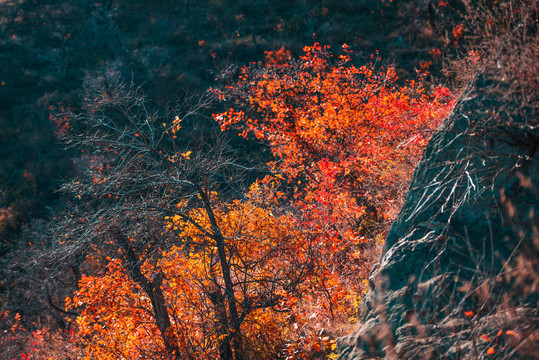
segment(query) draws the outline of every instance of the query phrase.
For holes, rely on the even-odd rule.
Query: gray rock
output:
[[[402,209],[390,231],[380,261],[373,269],[369,279],[370,287],[360,307],[358,326],[353,333],[338,340],[339,359],[487,359],[486,350],[493,346],[498,359],[530,359],[539,357],[538,338],[539,308],[537,255],[539,249],[537,188],[539,172],[536,150],[539,144],[539,132],[537,124],[537,95],[532,101],[524,100],[505,83],[497,80],[493,72],[486,72],[479,76],[459,102],[439,132],[432,137],[417,168]],[[506,334],[510,329],[519,335]],[[473,311],[473,316],[465,316],[468,311]]]

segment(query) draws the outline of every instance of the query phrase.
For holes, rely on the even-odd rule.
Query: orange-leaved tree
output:
[[[269,146],[275,159],[268,164],[272,174],[263,181],[273,189],[279,183],[286,199],[290,201],[303,229],[318,234],[319,264],[310,301],[327,300],[326,309],[333,315],[332,307],[350,300],[350,295],[362,293],[363,282],[370,268],[366,251],[373,243],[382,239],[399,208],[414,168],[430,135],[452,108],[452,98],[448,89],[440,87],[426,91],[418,81],[399,82],[394,68],[375,65],[379,59],[373,56],[370,63],[360,66],[352,65],[352,51],[344,44],[342,55],[334,60],[328,48],[315,44],[304,48],[304,55],[296,60],[243,67],[239,76],[234,83],[215,90],[221,99],[233,104],[231,110],[213,115],[224,130],[232,128],[240,131],[241,136],[261,140]]]
[[[270,359],[278,355],[283,347],[281,329],[297,286],[310,272],[310,246],[297,230],[293,219],[286,215],[276,216],[251,201],[234,201],[226,206],[220,205],[213,210],[223,241],[232,283],[229,288],[225,281],[219,242],[215,238],[215,229],[207,211],[202,208],[191,209],[184,217],[181,210],[166,219],[165,231],[172,232],[177,239],[176,244],[164,251],[155,263],[148,259],[140,259],[140,273],[161,287],[170,320],[169,336],[174,339],[177,353],[175,358],[196,359],[226,358],[223,345],[230,346],[229,358],[239,359],[246,358]],[[166,346],[156,323],[152,302],[139,282],[130,275],[126,260],[109,258],[106,268],[101,274],[82,277],[79,289],[72,299],[67,299],[67,307],[81,309],[81,314],[77,319],[79,335],[86,346],[88,356],[101,359],[167,358]]]
[[[351,55],[341,55],[338,62],[332,61],[328,48],[317,45],[304,48],[305,54],[300,59],[282,64],[271,64],[261,67],[256,65],[242,68],[240,78],[232,85],[217,90],[221,98],[233,102],[233,109],[213,116],[224,130],[232,127],[241,130],[241,135],[247,137],[251,135],[266,142],[275,156],[275,161],[270,163],[271,170],[286,177],[293,190],[295,204],[318,220],[332,223],[336,232],[343,234],[348,230],[357,231],[364,220],[379,220],[394,216],[418,158],[431,133],[448,113],[452,105],[449,89],[439,87],[428,93],[415,80],[399,86],[394,67],[377,67],[372,63],[357,67],[351,64]]]
[[[79,258],[81,278],[78,291],[65,301],[68,308],[77,311],[78,336],[85,348],[87,358],[112,359],[206,359],[276,358],[282,347],[279,324],[296,297],[299,285],[306,280],[311,271],[313,254],[310,238],[298,230],[297,220],[257,195],[257,184],[241,202],[228,194],[230,189],[241,190],[241,181],[233,182],[245,169],[223,154],[222,148],[202,151],[189,146],[182,127],[206,102],[192,102],[186,109],[178,108],[172,113],[156,110],[137,89],[123,84],[112,70],[87,82],[84,107],[81,113],[63,113],[70,123],[70,130],[61,134],[66,142],[91,155],[77,160],[81,164],[79,177],[65,184],[63,188],[73,194],[73,201],[56,227],[58,259]]]

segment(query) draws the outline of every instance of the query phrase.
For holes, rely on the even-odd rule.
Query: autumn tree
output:
[[[317,45],[304,48],[305,54],[297,60],[263,66],[254,65],[242,68],[238,81],[217,91],[223,99],[232,102],[233,106],[229,111],[213,115],[223,129],[238,128],[244,137],[253,137],[268,143],[276,159],[269,164],[271,170],[285,177],[290,184],[295,200],[304,210],[315,203],[318,220],[332,220],[338,233],[345,228],[358,229],[364,220],[371,219],[378,221],[392,216],[398,208],[403,189],[410,179],[412,171],[427,140],[451,107],[450,92],[441,86],[428,93],[418,82],[409,81],[404,85],[398,85],[395,68],[374,65],[379,58],[374,58],[369,64],[357,67],[352,65],[349,46],[342,46],[345,52],[337,61],[333,60],[328,48]]]
[[[208,104],[201,100],[170,112],[156,111],[137,89],[123,85],[112,71],[86,83],[84,110],[79,114],[68,111],[56,115],[65,142],[81,150],[80,176],[63,187],[75,196],[73,205],[57,226],[58,255],[81,259],[79,289],[66,305],[70,311],[79,311],[78,334],[90,358],[220,358],[225,359],[274,358],[283,354],[288,358],[313,358],[330,352],[335,345],[322,325],[355,314],[354,304],[361,295],[364,277],[369,268],[364,250],[376,241],[397,207],[404,188],[426,138],[451,105],[443,88],[428,95],[415,81],[399,87],[394,69],[376,69],[374,65],[352,66],[346,53],[335,63],[326,49],[314,44],[301,59],[269,63],[264,67],[243,68],[239,82],[222,90],[219,95],[235,101],[238,109],[215,115],[221,126],[241,129],[244,136],[252,134],[269,145],[276,159],[268,165],[272,175],[251,185],[249,190],[239,191],[236,181],[246,169],[225,156],[220,146],[200,151],[188,143],[181,127]],[[310,306],[309,314],[301,313]]]
[[[75,201],[56,227],[58,243],[57,256],[81,258],[79,289],[66,305],[69,310],[81,312],[77,320],[79,339],[86,347],[88,357],[101,359],[136,358],[156,359],[213,358],[230,359],[253,358],[272,358],[282,346],[276,336],[269,335],[279,327],[270,314],[286,312],[290,299],[311,270],[311,246],[304,232],[300,233],[294,219],[256,196],[257,186],[253,186],[248,196],[232,197],[228,193],[239,188],[234,183],[246,169],[225,156],[222,148],[214,147],[204,154],[188,144],[181,126],[208,104],[204,98],[175,109],[173,113],[151,110],[151,105],[135,87],[121,84],[116,73],[112,71],[86,82],[83,113],[64,112],[56,115],[62,119],[64,142],[80,149],[83,158],[78,160],[81,172],[80,177],[65,184],[63,189],[73,194]]]
[[[345,52],[337,61],[333,60],[328,48],[316,45],[304,48],[305,54],[298,60],[277,64],[270,63],[262,67],[256,65],[242,68],[239,80],[232,85],[217,90],[223,100],[229,100],[234,106],[229,111],[213,115],[223,129],[234,128],[240,130],[240,136],[251,137],[267,142],[276,160],[268,164],[274,173],[285,177],[296,205],[302,209],[305,218],[316,219],[318,223],[331,222],[335,234],[355,236],[362,236],[367,223],[381,222],[394,216],[421,152],[433,129],[437,127],[452,105],[449,91],[441,86],[428,93],[418,82],[409,81],[404,85],[398,85],[394,67],[376,66],[377,57],[368,64],[357,67],[352,65],[349,47],[343,46]]]
[[[292,205],[301,227],[317,234],[318,263],[311,302],[326,301],[328,312],[334,317],[334,309],[349,299],[349,295],[361,294],[370,265],[367,249],[383,239],[400,206],[414,168],[431,133],[441,122],[452,107],[451,93],[445,88],[424,89],[419,81],[398,81],[395,68],[378,65],[380,58],[371,55],[370,61],[362,66],[353,66],[351,49],[344,44],[340,57],[334,59],[329,48],[315,44],[304,48],[304,55],[296,60],[268,61],[265,66],[253,65],[241,68],[239,78],[214,91],[232,106],[228,111],[213,115],[224,130],[233,129],[239,131],[241,136],[262,141],[270,147],[275,159],[267,165],[273,174],[265,178],[263,183],[281,187],[284,201]]]

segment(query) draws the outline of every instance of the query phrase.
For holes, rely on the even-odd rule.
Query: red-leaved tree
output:
[[[375,66],[379,58],[371,57],[372,62],[362,66],[352,65],[350,47],[343,45],[343,55],[334,60],[328,48],[315,44],[304,48],[304,55],[297,60],[244,67],[234,84],[215,90],[221,99],[233,104],[229,111],[213,115],[224,131],[231,128],[239,130],[242,137],[260,139],[269,146],[275,159],[267,165],[273,174],[261,181],[273,190],[279,185],[283,198],[290,201],[295,213],[301,220],[302,227],[318,234],[319,267],[311,291],[311,304],[322,301],[329,316],[335,316],[335,310],[349,306],[351,297],[360,296],[371,263],[367,249],[380,242],[399,208],[415,167],[430,135],[452,108],[453,102],[449,89],[439,87],[427,92],[418,81],[398,82],[394,67]]]

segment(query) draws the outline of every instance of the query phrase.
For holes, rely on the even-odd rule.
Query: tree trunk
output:
[[[212,235],[217,247],[217,253],[225,287],[225,292],[224,297],[228,306],[228,318],[226,322],[226,336],[220,345],[220,360],[233,360],[233,348],[232,344],[233,340],[233,335],[232,331],[238,330],[241,323],[237,308],[237,300],[234,293],[234,285],[232,279],[230,266],[225,249],[225,239],[221,232],[209,200],[205,192],[200,189],[199,192],[207,214],[211,224]],[[223,302],[223,305],[226,310],[226,306]]]
[[[181,358],[177,340],[172,328],[166,305],[165,297],[161,288],[162,276],[150,282],[141,272],[139,257],[129,243],[129,239],[122,234],[118,234],[118,238],[121,246],[125,252],[126,268],[130,276],[143,290],[147,294],[151,301],[154,312],[155,320],[156,324],[160,331],[169,359],[177,359]]]

